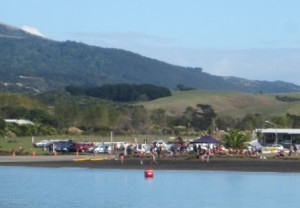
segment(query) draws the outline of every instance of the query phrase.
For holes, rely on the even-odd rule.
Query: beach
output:
[[[150,165],[150,159],[143,159],[142,165],[140,160],[136,158],[129,159],[125,158],[123,162],[117,159],[107,159],[103,157],[93,157],[81,156],[77,157],[69,155],[65,156],[38,156],[34,157],[30,156],[0,156],[0,166],[11,166],[34,167],[64,168],[88,168],[111,169],[140,169],[144,170],[149,168],[155,170],[198,170],[221,171],[269,172],[300,172],[300,160],[291,158],[266,159],[250,158],[213,158],[208,162],[203,162],[198,159],[186,159],[180,158],[162,159],[158,160],[158,165]]]

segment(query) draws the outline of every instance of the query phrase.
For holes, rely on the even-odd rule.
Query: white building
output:
[[[31,121],[22,119],[4,119],[6,123],[14,123],[20,125],[33,125],[35,124]]]
[[[291,129],[273,128],[270,128],[266,129],[256,129],[254,132],[254,138],[256,137],[257,140],[257,134],[260,133],[261,133],[263,137],[263,141],[260,142],[267,143],[279,143],[283,141],[292,141],[294,144],[296,140],[299,140],[300,142],[300,129]]]

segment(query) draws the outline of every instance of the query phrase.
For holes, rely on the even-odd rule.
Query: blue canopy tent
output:
[[[193,143],[200,143],[215,144],[220,143],[220,141],[210,136],[204,136],[200,137],[196,139],[189,143],[195,144]]]

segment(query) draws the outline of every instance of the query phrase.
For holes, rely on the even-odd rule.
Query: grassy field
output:
[[[276,95],[293,97],[300,98],[300,93],[271,94],[255,94],[235,92],[218,92],[208,91],[195,90],[191,91],[176,91],[172,92],[172,96],[148,102],[142,103],[147,110],[152,110],[160,108],[165,109],[168,113],[172,115],[176,115],[181,113],[189,106],[193,107],[195,108],[197,104],[207,104],[211,105],[217,114],[222,116],[229,115],[235,118],[239,118],[243,117],[248,113],[265,115],[266,117],[270,116],[279,115],[285,115],[286,113],[295,114],[299,114],[300,105],[300,101],[290,102],[283,102],[276,99],[275,98]]]
[[[196,108],[196,104],[207,104],[212,106],[216,113],[220,116],[224,116],[228,115],[234,118],[241,118],[250,113],[255,114],[260,114],[266,117],[270,117],[278,115],[284,115],[287,113],[298,115],[300,107],[300,101],[288,102],[278,101],[274,96],[285,96],[300,99],[300,93],[271,94],[231,92],[210,91],[198,90],[193,90],[191,91],[173,91],[172,96],[150,101],[138,103],[144,105],[147,110],[161,109],[165,109],[169,115],[178,115],[185,111],[186,108],[190,106]],[[0,107],[5,106],[24,106],[30,108],[37,107],[47,109],[47,107],[38,101],[19,94],[12,94],[0,93]]]

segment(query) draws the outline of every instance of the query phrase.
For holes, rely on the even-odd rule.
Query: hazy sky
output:
[[[153,58],[177,65],[195,67],[202,67],[205,72],[216,75],[227,76],[236,76],[248,79],[273,81],[280,80],[294,83],[300,85],[300,0],[295,0],[0,0],[0,22],[35,32],[48,38],[60,41],[71,40],[104,47],[119,48],[135,52],[148,57]]]

